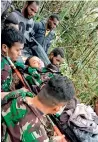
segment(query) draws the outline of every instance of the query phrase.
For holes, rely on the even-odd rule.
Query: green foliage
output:
[[[61,70],[63,74],[69,76],[73,81],[75,85],[76,89],[76,94],[80,99],[83,103],[89,104],[93,106],[94,104],[95,99],[98,98],[98,8],[96,10],[96,7],[98,7],[98,3],[97,1],[73,1],[69,2],[62,8],[62,12],[60,14],[61,20],[59,28],[57,30],[57,35],[58,35],[57,39],[52,46],[53,48],[59,46],[64,47],[65,51],[65,57],[66,57],[65,61],[66,63],[62,66]]]

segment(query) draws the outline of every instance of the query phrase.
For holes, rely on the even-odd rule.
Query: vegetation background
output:
[[[56,31],[56,37],[52,44],[51,49],[51,50],[56,47],[64,47],[65,58],[65,62],[61,66],[61,70],[63,74],[69,76],[73,81],[75,85],[76,90],[76,94],[81,101],[87,104],[93,105],[96,98],[98,99],[98,0],[96,1],[91,0],[91,1],[63,1],[47,1],[43,0],[45,1],[40,1],[40,7],[39,11],[35,17],[34,20],[39,21],[46,18],[53,13],[55,13],[59,15],[60,19],[60,23]],[[21,0],[17,1],[13,1],[13,6],[14,4],[15,8],[22,9],[23,5],[25,1],[19,1]]]

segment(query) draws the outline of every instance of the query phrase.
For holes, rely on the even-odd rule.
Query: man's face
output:
[[[29,18],[29,19],[35,16],[35,15],[38,11],[39,6],[35,3],[37,2],[33,2],[28,6],[27,6],[25,10],[25,14],[27,14],[27,18]]]
[[[12,61],[16,61],[17,60],[20,55],[21,57],[21,50],[23,49],[24,45],[24,44],[17,42],[15,42],[13,46],[10,48],[8,48],[7,53],[9,57],[10,57]]]
[[[52,64],[57,66],[58,68],[60,64],[63,63],[63,59],[64,60],[60,55],[54,56],[55,55],[50,55],[50,58],[49,58]]]
[[[51,30],[55,29],[59,23],[59,22],[56,18],[52,19],[51,18],[48,20],[47,27],[50,31]]]
[[[40,59],[36,57],[32,57],[31,59],[30,57],[29,63],[31,67],[40,68]]]

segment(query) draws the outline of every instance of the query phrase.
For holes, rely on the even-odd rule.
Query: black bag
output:
[[[59,118],[58,118],[54,115],[50,115],[50,117],[52,120],[54,122],[61,132],[63,134],[67,137],[70,142],[80,142],[79,138],[76,136],[73,130],[73,125],[70,125],[69,127],[68,123],[66,123],[63,125],[61,125]]]
[[[5,0],[7,1],[1,0],[1,32],[3,30],[5,23],[6,18],[8,17],[10,13],[8,11],[9,8],[11,8],[11,13],[14,9],[14,5],[13,7],[12,2],[11,0]]]

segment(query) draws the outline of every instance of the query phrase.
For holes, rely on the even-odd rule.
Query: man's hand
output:
[[[67,140],[66,140],[64,135],[60,136],[53,136],[52,138],[53,142],[67,142]]]
[[[19,90],[23,90],[24,92],[28,92],[29,90],[24,87],[23,87]]]

